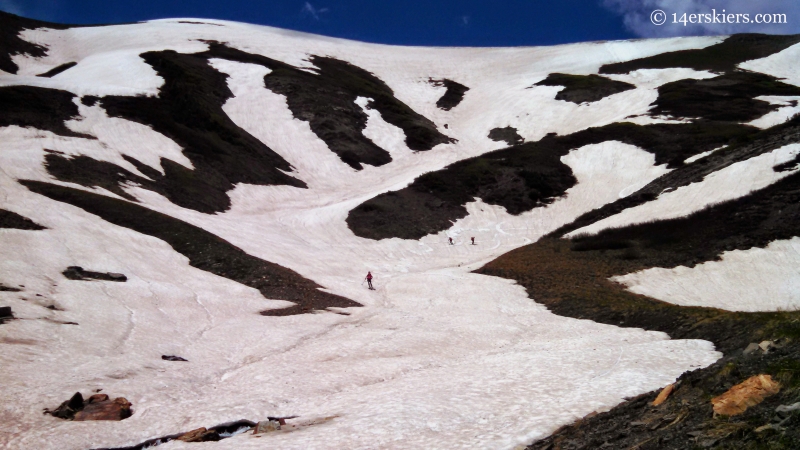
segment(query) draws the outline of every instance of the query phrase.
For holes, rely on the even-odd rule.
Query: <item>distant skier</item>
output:
[[[475,237],[471,237],[471,243],[472,245],[476,245],[475,242]]]
[[[373,276],[372,276],[371,272],[368,271],[368,273],[365,278],[368,284],[368,286],[370,290],[374,290],[372,283]]]
[[[450,237],[448,238],[449,242],[449,245],[454,245],[452,237]]]

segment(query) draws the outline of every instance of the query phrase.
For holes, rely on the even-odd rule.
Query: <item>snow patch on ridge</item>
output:
[[[774,105],[781,105],[782,107],[746,124],[763,129],[769,128],[776,125],[782,124],[800,112],[800,97],[796,96],[760,96],[754,98],[757,100],[762,100]]]
[[[683,217],[709,205],[739,198],[753,191],[761,189],[797,171],[797,169],[777,173],[772,167],[793,159],[800,150],[800,144],[791,144],[734,164],[706,176],[702,181],[677,188],[673,191],[663,193],[655,200],[624,210],[619,213],[567,234],[566,238],[584,234],[596,234],[604,229],[622,227],[645,222]]]
[[[682,306],[697,306],[718,308],[733,311],[783,311],[800,309],[800,236],[787,240],[775,240],[765,248],[728,251],[721,254],[721,261],[709,261],[690,268],[682,266],[670,269],[652,268],[612,278],[612,280],[623,284],[632,292]]]
[[[749,61],[739,64],[738,68],[762,73],[776,77],[787,83],[800,86],[800,75],[797,70],[797,63],[800,59],[800,44],[796,44],[779,52],[763,58]]]

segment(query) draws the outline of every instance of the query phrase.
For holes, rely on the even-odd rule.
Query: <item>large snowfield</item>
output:
[[[0,292],[0,298],[20,319],[0,325],[0,446],[12,449],[78,449],[130,445],[155,437],[238,420],[297,415],[298,430],[264,435],[243,434],[212,444],[167,443],[163,449],[196,448],[366,449],[381,448],[513,448],[549,434],[558,427],[674,381],[683,372],[711,364],[721,356],[708,341],[668,339],[666,334],[555,316],[512,281],[470,272],[509,251],[527,244],[588,211],[625,196],[670,170],[641,148],[613,141],[573,149],[563,159],[579,182],[554,204],[515,216],[479,200],[466,205],[470,214],[445,231],[416,240],[358,238],[344,223],[350,210],[381,193],[405,187],[421,174],[506,146],[486,137],[491,128],[513,126],[528,141],[621,121],[633,115],[640,124],[665,120],[646,116],[661,84],[684,78],[709,78],[714,74],[686,69],[643,70],[611,77],[637,87],[586,105],[554,100],[559,87],[531,86],[553,72],[595,74],[602,64],[715,44],[723,38],[707,37],[576,44],[552,47],[495,49],[393,47],[353,42],[230,22],[165,20],[131,25],[22,32],[23,39],[48,46],[47,57],[14,56],[18,75],[0,73],[0,86],[31,84],[62,89],[81,95],[157,95],[163,80],[138,55],[146,51],[170,49],[189,54],[207,49],[206,39],[305,68],[309,54],[333,56],[362,67],[386,82],[400,99],[458,141],[419,153],[407,149],[403,130],[388,123],[360,97],[357,102],[370,117],[364,134],[393,157],[390,164],[356,171],[341,161],[305,122],[294,118],[283,96],[264,88],[264,66],[217,59],[211,65],[227,75],[233,97],[223,106],[230,119],[286,159],[307,187],[236,185],[230,211],[209,215],[177,206],[162,196],[134,185],[125,188],[145,206],[200,227],[265,260],[281,265],[364,307],[283,317],[259,316],[261,310],[288,306],[289,302],[266,299],[256,290],[195,268],[164,241],[114,225],[75,207],[32,193],[16,180],[38,180],[91,190],[52,179],[43,164],[46,149],[111,162],[144,176],[122,156],[129,155],[161,172],[160,157],[191,168],[179,145],[147,126],[108,116],[102,108],[78,103],[81,119],[66,123],[70,129],[98,137],[94,140],[11,126],[0,129],[0,208],[16,212],[47,228],[36,232],[0,228],[0,281],[9,286],[25,285],[22,293]],[[723,260],[688,269],[654,269],[620,279],[635,291],[680,304],[714,306],[732,310],[771,310],[799,307],[798,238],[750,251],[725,253]],[[797,143],[733,166],[578,232],[688,214],[711,203],[739,197],[790,174],[770,169],[796,156]],[[41,414],[76,393],[98,390],[131,400],[135,414],[122,422],[69,422]],[[434,105],[445,89],[429,83],[429,78],[456,80],[470,89],[459,106],[447,112]],[[796,61],[797,45],[761,61],[747,62],[748,69],[796,76],[786,68]],[[68,266],[126,274],[126,283],[70,281],[60,274]],[[772,275],[730,283],[742,266],[760,268]],[[33,76],[72,60],[78,65],[49,79]],[[752,303],[753,295],[769,285],[769,302]],[[362,285],[368,270],[375,276],[375,292]],[[161,361],[163,354],[184,356],[188,363]],[[786,113],[764,120],[770,125],[788,118]],[[93,191],[120,198],[100,188]]]

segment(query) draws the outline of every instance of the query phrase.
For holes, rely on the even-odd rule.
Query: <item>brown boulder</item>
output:
[[[82,410],[76,413],[74,419],[76,421],[101,420],[113,420],[117,421],[126,419],[132,415],[131,404],[127,399],[120,397],[113,400],[108,400],[106,395],[106,400],[102,401],[87,403]]]
[[[754,376],[735,386],[723,394],[711,400],[715,414],[730,416],[741,414],[748,408],[759,404],[767,397],[775,394],[780,391],[780,383],[773,380],[771,376],[762,374]]]

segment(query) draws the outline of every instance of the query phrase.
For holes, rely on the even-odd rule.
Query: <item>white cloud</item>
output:
[[[800,33],[800,3],[796,0],[763,0],[759,1],[745,0],[603,0],[604,6],[622,15],[626,28],[641,37],[658,37],[692,35],[722,35],[752,32],[772,34],[789,34]],[[725,10],[725,14],[749,14],[750,23],[678,23],[672,23],[675,18],[680,19],[684,13],[688,16],[692,14],[711,14],[713,9],[719,15]],[[786,14],[786,23],[778,24],[755,23],[756,14]],[[655,10],[665,11],[667,22],[659,27],[651,22],[650,15]],[[744,20],[740,16],[740,22]]]
[[[320,20],[320,14],[330,11],[328,7],[318,8],[314,7],[311,3],[307,2],[306,1],[300,13],[308,14],[314,19],[318,21]]]

